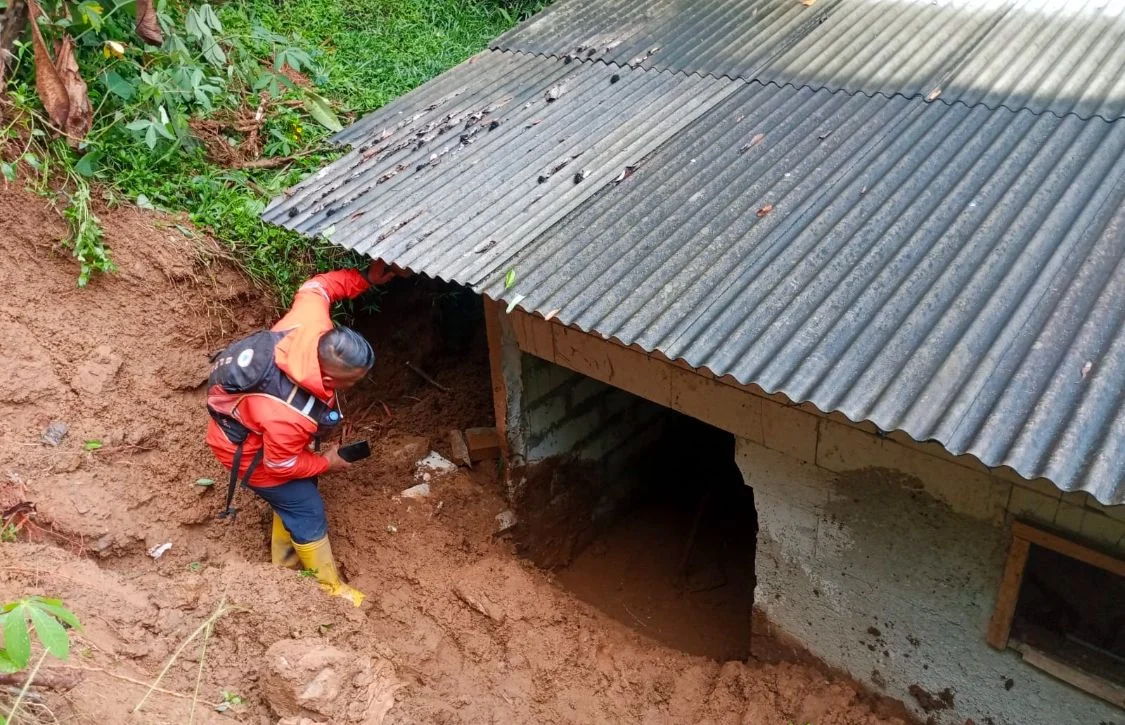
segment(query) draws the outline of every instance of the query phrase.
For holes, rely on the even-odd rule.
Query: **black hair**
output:
[[[370,370],[375,361],[375,355],[371,346],[365,338],[353,329],[346,327],[337,327],[320,337],[318,345],[318,355],[322,365],[327,364],[338,368]]]

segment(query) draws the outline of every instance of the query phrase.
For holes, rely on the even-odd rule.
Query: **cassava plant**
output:
[[[0,609],[0,631],[3,635],[3,645],[0,649],[0,672],[7,673],[22,672],[31,664],[32,648],[31,633],[33,630],[44,650],[35,662],[15,700],[6,714],[0,715],[0,724],[7,725],[14,722],[19,708],[48,653],[61,660],[69,659],[70,643],[67,628],[80,629],[79,619],[58,600],[39,596],[31,596],[3,605]]]

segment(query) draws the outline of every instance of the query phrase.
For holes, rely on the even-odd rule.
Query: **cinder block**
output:
[[[786,454],[806,463],[815,463],[817,458],[818,434],[818,424],[819,418],[794,406],[787,406],[763,400],[761,405],[763,444],[767,447]]]
[[[1088,508],[1082,522],[1082,536],[1092,542],[1110,547],[1117,548],[1125,535],[1125,523],[1112,518]]]
[[[891,440],[879,438],[852,427],[821,419],[816,464],[831,471],[845,472],[874,467],[897,471],[918,479],[927,493],[961,513],[998,524],[1002,521],[1012,484],[1000,481],[985,473],[976,471],[949,460],[934,457],[915,449],[901,445]]]
[[[1082,520],[1086,512],[1084,507],[1060,502],[1053,524],[1054,527],[1063,531],[1081,535],[1081,530]]]
[[[902,446],[913,449],[939,459],[950,461],[982,473],[994,473],[982,463],[974,456],[967,454],[956,456],[951,453],[940,444],[934,441],[917,441],[904,431],[889,431],[886,437]]]
[[[1107,506],[1100,503],[1091,496],[1084,494],[1086,497],[1086,507],[1105,515],[1115,520],[1125,522],[1125,505]]]
[[[521,350],[546,360],[554,360],[553,339],[552,327],[559,325],[543,320],[538,317],[516,309],[510,316],[512,327],[517,343]]]
[[[606,398],[613,390],[604,383],[590,378],[578,378],[567,392],[568,410],[573,411],[585,408],[592,404],[597,405],[595,398]]]
[[[607,382],[628,392],[664,406],[671,407],[671,375],[679,371],[670,364],[649,356],[639,351],[607,342],[606,360],[609,370]]]
[[[1050,524],[1054,522],[1060,506],[1059,499],[1017,485],[1013,487],[1008,505],[1008,511],[1016,517]]]
[[[495,428],[471,428],[466,430],[464,436],[470,458],[473,462],[498,458],[500,454],[500,441]]]
[[[592,335],[559,325],[552,325],[555,362],[569,369],[605,382],[609,380],[611,372],[607,354],[607,349],[612,343]]]
[[[671,407],[684,413],[746,439],[763,443],[762,418],[761,420],[762,400],[756,396],[702,375],[676,369],[671,375]]]
[[[802,462],[788,455],[745,439],[737,439],[735,461],[746,484],[754,488],[756,505],[761,512],[759,501],[764,495],[790,506],[800,507],[810,511],[820,512],[828,503],[835,476],[831,473],[810,464]]]
[[[1063,491],[1046,478],[1027,479],[1008,466],[1000,466],[990,470],[993,476],[1001,480],[1009,482],[1021,487],[1035,491],[1044,495],[1059,498],[1063,498]]]

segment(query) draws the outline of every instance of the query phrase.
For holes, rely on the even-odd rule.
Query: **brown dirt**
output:
[[[861,725],[902,722],[874,714],[853,688],[806,665],[719,663],[657,645],[556,586],[551,577],[513,555],[510,542],[492,537],[495,514],[504,509],[495,465],[433,481],[432,498],[406,501],[396,494],[411,484],[410,436],[427,436],[441,450],[446,429],[491,422],[486,360],[479,355],[452,355],[434,344],[428,318],[397,308],[411,298],[411,281],[396,285],[371,329],[379,360],[373,380],[350,397],[351,437],[371,436],[374,458],[323,482],[336,554],[352,583],[369,595],[360,611],[323,596],[309,580],[267,564],[265,506],[244,494],[241,514],[233,526],[215,521],[223,475],[201,440],[206,420],[201,393],[207,354],[223,341],[269,322],[276,310],[221,261],[206,263],[208,240],[184,235],[168,220],[130,208],[100,211],[120,273],[77,290],[75,263],[56,246],[65,227],[45,201],[12,188],[0,192],[0,286],[0,505],[32,500],[40,512],[19,543],[0,544],[0,602],[35,592],[63,598],[84,623],[66,667],[81,668],[83,681],[66,695],[45,690],[31,711],[39,720],[86,723],[187,723],[198,676],[197,722],[278,723],[280,703],[279,670],[319,673],[317,696],[332,701],[284,721],[330,711],[331,722],[441,723],[719,723]],[[155,692],[138,715],[129,713],[172,654],[224,601],[240,607],[217,620],[201,656],[198,639],[175,659],[159,687],[188,697]],[[66,421],[70,432],[56,449],[39,440],[52,420]],[[453,391],[438,392],[404,367],[409,358]],[[337,708],[358,689],[369,688],[373,709]],[[221,716],[210,708],[226,690],[246,700]],[[323,642],[324,652],[290,652],[289,640]],[[166,541],[173,547],[156,561],[145,551]],[[349,672],[339,701],[328,687]],[[212,490],[193,485],[201,477],[219,482]],[[96,452],[82,450],[89,439],[104,443]],[[394,694],[385,720],[376,710]]]

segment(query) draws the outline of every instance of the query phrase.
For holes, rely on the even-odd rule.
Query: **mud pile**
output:
[[[74,263],[57,245],[64,224],[45,201],[11,187],[0,193],[0,371],[0,505],[33,502],[38,512],[13,543],[0,543],[0,601],[35,593],[61,597],[83,622],[68,663],[47,662],[43,676],[75,672],[81,679],[67,692],[39,689],[27,713],[42,722],[249,723],[545,723],[646,722],[860,725],[899,722],[877,716],[854,690],[802,665],[721,664],[661,647],[614,622],[552,584],[551,577],[515,557],[509,542],[495,535],[496,515],[505,509],[495,465],[431,479],[429,497],[409,499],[398,494],[413,484],[418,451],[442,447],[449,429],[492,424],[486,358],[480,338],[446,349],[432,336],[433,318],[406,281],[386,295],[369,329],[379,359],[372,380],[349,396],[349,438],[370,437],[376,455],[341,476],[323,479],[333,542],[345,573],[369,598],[360,611],[322,596],[310,579],[268,565],[265,507],[245,494],[235,524],[217,522],[223,476],[202,441],[205,419],[201,387],[209,353],[229,339],[271,322],[277,310],[223,261],[212,243],[182,222],[126,208],[100,211],[120,273],[77,290]],[[451,390],[430,387],[405,366],[409,359]],[[52,421],[67,428],[57,447],[41,440]],[[138,714],[131,712],[169,661],[171,665]]]

